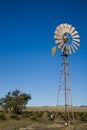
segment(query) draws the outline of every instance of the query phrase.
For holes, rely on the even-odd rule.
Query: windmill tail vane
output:
[[[52,49],[52,57],[56,52],[56,47],[55,45]]]

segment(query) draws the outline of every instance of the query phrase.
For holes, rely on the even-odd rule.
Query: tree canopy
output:
[[[31,95],[30,94],[26,94],[26,93],[20,91],[20,90],[17,89],[11,92],[8,92],[5,96],[5,97],[0,99],[0,105],[3,106],[6,112],[11,112],[16,114],[21,113],[23,109],[25,109],[28,102],[31,98]]]

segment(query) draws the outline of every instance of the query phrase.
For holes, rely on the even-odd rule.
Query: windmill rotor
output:
[[[70,53],[71,55],[74,51],[74,54],[80,45],[79,43],[80,41],[80,37],[78,33],[78,31],[76,31],[75,27],[71,27],[73,26],[66,23],[65,24],[61,24],[58,26],[57,26],[55,31],[54,34],[55,43],[57,44],[58,48],[60,48],[63,53],[68,55]],[[53,56],[56,52],[56,46],[52,48],[52,54]]]

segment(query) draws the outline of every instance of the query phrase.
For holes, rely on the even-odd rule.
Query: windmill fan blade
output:
[[[67,32],[69,32],[72,26],[71,25],[67,25]]]
[[[77,35],[78,35],[78,32],[75,30],[72,34],[72,36]]]
[[[74,43],[72,44],[75,49],[78,50],[78,48]]]
[[[68,33],[69,31],[68,27],[67,29],[66,27],[65,32]]]
[[[73,46],[71,45],[72,50],[75,54],[75,50]]]
[[[56,35],[60,37],[62,37],[60,33],[57,31],[56,30],[57,33],[54,32],[54,35]]]
[[[61,30],[58,31],[61,33],[61,37],[63,35],[63,31],[61,27]]]
[[[58,44],[62,43],[62,40],[55,40],[55,43]]]
[[[79,35],[75,35],[71,37],[74,39],[80,39],[80,36]]]
[[[73,39],[73,41],[78,42],[80,42],[80,39]]]
[[[69,33],[72,34],[74,32],[75,28],[73,27],[72,26]]]
[[[59,28],[59,30],[61,34],[62,36],[64,32],[63,28],[64,30],[63,25],[62,23]]]
[[[55,43],[58,44],[59,42],[59,40],[55,40]]]
[[[73,40],[73,44],[77,45],[75,46],[80,46],[78,42],[74,42]]]
[[[57,30],[55,30],[54,34],[61,36],[61,33]]]
[[[62,33],[66,32],[65,31],[65,27],[63,23],[61,26],[62,29]]]
[[[61,30],[62,31],[62,35],[63,35],[65,31],[63,27]]]
[[[58,48],[61,48],[64,43],[60,43],[58,46]]]
[[[73,28],[71,32],[72,35],[75,30],[75,28]]]
[[[73,44],[72,45],[75,51],[78,50],[77,46]]]
[[[62,24],[58,27],[63,28],[64,24]]]
[[[71,26],[69,30],[70,35],[71,33],[71,31],[73,27]]]
[[[63,34],[67,32],[67,28],[63,28],[62,31],[63,29]]]
[[[57,27],[56,30],[59,30],[57,31],[61,30],[61,25]]]
[[[67,25],[67,28],[68,34],[72,26],[71,25]]]
[[[65,32],[68,32],[69,30],[70,25],[68,28],[68,24],[64,24]]]
[[[63,24],[62,28],[63,32],[63,34],[67,32],[67,24]]]
[[[61,48],[62,52],[63,52],[66,45],[64,44]]]
[[[55,35],[54,34],[54,38],[57,39],[61,40],[63,38],[61,36]]]
[[[64,26],[66,29],[68,24],[66,23],[65,23]]]
[[[55,45],[52,49],[52,57],[56,52],[56,47]]]

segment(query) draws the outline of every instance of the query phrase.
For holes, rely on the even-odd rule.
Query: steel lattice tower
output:
[[[58,91],[57,104],[59,110],[60,106],[64,107],[65,111],[65,116],[64,114],[65,118],[65,122],[66,124],[70,124],[71,122],[74,123],[74,118],[73,107],[72,103],[71,92],[69,80],[69,76],[68,65],[68,59],[67,61],[68,55],[63,54],[62,57],[62,65],[61,63],[62,70],[60,71],[60,75],[58,87]]]

